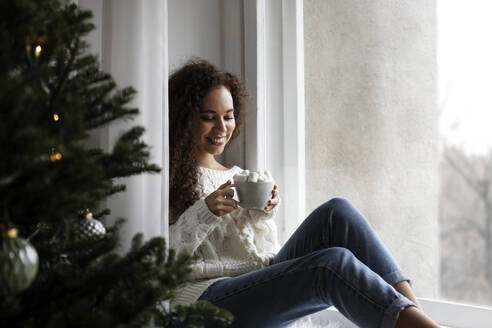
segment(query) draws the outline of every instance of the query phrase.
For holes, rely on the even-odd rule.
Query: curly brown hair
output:
[[[170,159],[170,224],[174,224],[182,213],[200,198],[196,189],[198,180],[198,170],[196,156],[196,146],[193,139],[192,126],[193,121],[199,114],[204,98],[209,91],[220,86],[225,86],[231,93],[234,105],[235,129],[230,139],[237,138],[244,115],[244,106],[248,94],[243,80],[239,77],[230,73],[221,71],[207,61],[199,58],[193,58],[182,67],[172,73],[169,79],[169,99]]]

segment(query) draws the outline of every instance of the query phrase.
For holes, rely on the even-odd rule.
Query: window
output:
[[[492,156],[488,156],[492,145],[491,121],[486,115],[492,112],[492,105],[486,96],[492,84],[485,79],[492,76],[491,48],[487,45],[492,27],[485,16],[491,12],[490,1],[439,0],[394,6],[387,3],[333,2],[303,2],[304,31],[306,110],[306,206],[308,211],[328,198],[335,196],[348,197],[366,216],[401,265],[414,280],[414,288],[426,312],[442,325],[453,327],[484,327],[490,323],[492,299],[485,266],[492,256],[492,235],[489,239],[484,227],[488,224],[484,203],[477,195],[488,195],[489,185],[492,181]],[[455,168],[440,155],[454,158]],[[458,167],[468,170],[466,176],[457,172]],[[438,125],[443,136],[438,136]],[[475,187],[469,186],[471,178]],[[436,111],[439,102],[441,112]],[[487,239],[490,245],[487,255]],[[488,207],[492,211],[492,201]]]
[[[466,1],[462,0],[441,0],[438,4],[438,49],[440,124],[441,144],[439,217],[441,266],[440,275],[440,294],[442,298],[460,302],[492,306],[492,125],[492,42],[490,42],[492,2],[485,0]]]

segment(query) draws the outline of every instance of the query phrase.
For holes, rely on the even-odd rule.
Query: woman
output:
[[[189,304],[197,300],[206,300],[231,312],[235,318],[232,327],[283,327],[304,316],[334,305],[342,314],[361,327],[439,327],[422,312],[409,284],[409,278],[400,269],[362,215],[347,200],[336,198],[322,204],[308,216],[281,249],[278,245],[274,220],[280,201],[278,186],[274,185],[271,199],[264,210],[249,210],[238,207],[234,198],[234,189],[227,188],[235,174],[243,170],[238,167],[226,168],[214,159],[238,135],[244,114],[244,103],[247,92],[242,81],[234,75],[220,71],[203,59],[189,62],[172,74],[169,81],[170,137],[170,175],[171,197],[170,247],[179,252],[187,252],[194,256],[192,279],[179,288],[173,304]]]

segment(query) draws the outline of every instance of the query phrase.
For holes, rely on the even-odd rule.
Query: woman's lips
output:
[[[210,142],[211,143],[214,145],[219,146],[224,144],[226,139],[225,137],[221,137],[219,138],[207,138]]]

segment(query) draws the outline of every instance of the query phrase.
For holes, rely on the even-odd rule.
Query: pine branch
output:
[[[76,56],[78,53],[80,40],[77,38],[75,42],[74,48],[70,49],[70,54],[69,59],[67,65],[63,67],[63,71],[56,87],[52,93],[51,92],[51,96],[49,99],[49,104],[51,104],[55,103],[56,99],[63,88],[64,85],[67,79],[69,74],[72,70],[72,67],[74,63]]]
[[[182,322],[191,327],[200,328],[204,328],[204,322],[209,321],[207,320],[214,321],[223,326],[230,324],[233,320],[233,316],[229,311],[215,307],[210,303],[206,301],[199,301],[188,307],[183,307],[178,305],[176,308],[177,319]]]
[[[145,172],[150,173],[155,173],[160,172],[160,168],[153,164],[148,164],[147,161],[150,155],[148,146],[139,139],[144,132],[144,128],[136,126],[121,135],[115,144],[112,154],[100,159],[102,164],[107,170],[108,177],[113,178],[125,177]]]

